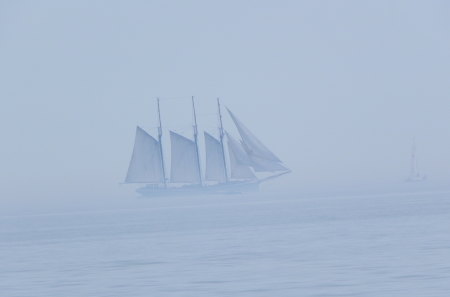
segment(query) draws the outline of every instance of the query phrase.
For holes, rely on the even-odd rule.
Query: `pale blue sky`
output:
[[[413,135],[417,139],[420,167],[434,182],[445,183],[450,179],[450,37],[450,4],[446,1],[130,1],[4,1],[0,2],[0,129],[1,193],[11,197],[60,195],[69,191],[77,195],[112,195],[118,191],[117,184],[123,180],[129,162],[136,123],[148,129],[154,126],[155,96],[166,98],[196,96],[200,114],[199,123],[211,129],[210,113],[215,111],[213,101],[218,96],[293,170],[292,174],[273,182],[269,187],[294,189],[362,185],[383,185],[401,183],[408,173],[410,146]],[[190,104],[182,101],[163,101],[164,115],[171,125],[190,127]],[[175,120],[181,113],[187,118]]]

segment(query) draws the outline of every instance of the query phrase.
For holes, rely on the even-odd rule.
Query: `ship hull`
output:
[[[259,189],[259,182],[231,182],[227,183],[212,185],[201,186],[197,185],[190,185],[178,187],[169,187],[167,188],[148,185],[137,189],[136,192],[145,197],[153,197],[176,196],[186,196],[207,195],[211,195],[218,194],[216,195],[236,194],[252,192],[257,192]]]

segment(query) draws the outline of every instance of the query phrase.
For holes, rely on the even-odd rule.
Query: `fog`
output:
[[[215,132],[215,101],[217,96],[292,170],[291,174],[270,182],[262,188],[267,191],[316,191],[359,188],[386,189],[402,185],[409,172],[412,139],[416,138],[419,169],[428,175],[427,185],[445,186],[450,178],[450,152],[449,125],[450,32],[449,3],[443,1],[163,1],[0,1],[0,132],[1,196],[4,204],[29,201],[37,204],[47,199],[105,199],[109,197],[135,198],[134,187],[122,185],[130,158],[136,124],[156,135],[156,97],[160,97],[164,127],[188,131],[191,127],[190,97],[195,95],[199,116],[199,129]],[[225,125],[232,125],[226,114]]]
[[[0,0],[0,256],[0,291],[3,296],[69,297],[126,296],[377,296],[447,296],[450,289],[450,236],[450,116],[450,1],[377,0],[371,1],[152,1],[40,0],[16,1]],[[292,172],[262,184],[260,192],[240,195],[194,195],[199,188],[191,187],[191,195],[139,198],[135,184],[124,184],[132,152],[137,124],[156,137],[158,132],[156,97],[161,99],[164,153],[169,156],[169,129],[193,138],[191,96],[195,96],[200,143],[203,157],[203,130],[217,136],[217,96],[266,146],[275,153]],[[419,171],[427,176],[426,182],[408,183],[413,141],[416,145]],[[235,126],[223,107],[225,130],[238,137]],[[180,189],[157,190],[153,192],[177,193]],[[228,183],[216,186],[230,189],[237,184]],[[203,194],[214,187],[204,187]]]

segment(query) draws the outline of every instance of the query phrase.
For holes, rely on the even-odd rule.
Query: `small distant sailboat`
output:
[[[426,179],[426,175],[422,174],[418,169],[418,164],[416,154],[416,147],[415,140],[413,140],[411,155],[411,168],[409,177],[405,180],[408,182],[418,182],[425,181]]]
[[[204,175],[201,165],[198,138],[198,132],[194,98],[192,96],[192,109],[194,118],[192,139],[179,134],[173,131],[169,131],[170,139],[170,178],[166,174],[166,161],[163,151],[162,139],[163,135],[159,98],[157,99],[158,117],[158,139],[156,139],[141,128],[137,126],[133,152],[126,178],[124,183],[141,183],[146,185],[136,191],[145,196],[162,196],[183,195],[240,193],[258,190],[259,184],[266,181],[291,172],[278,157],[259,141],[250,131],[231,111],[227,109],[230,116],[237,128],[241,139],[237,140],[226,131],[223,126],[220,102],[217,98],[218,118],[218,138],[204,131],[205,155],[205,170]],[[228,150],[228,159],[225,155]]]

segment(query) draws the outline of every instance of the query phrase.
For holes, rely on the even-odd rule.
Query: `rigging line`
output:
[[[174,101],[189,100],[189,97],[160,97],[160,100],[163,101]]]
[[[193,126],[188,124],[180,124],[176,125],[165,125],[165,128],[171,130],[185,130],[192,129]]]
[[[158,126],[152,126],[138,125],[140,127],[146,130],[151,130],[158,129]]]
[[[197,113],[197,118],[198,116],[207,117],[212,117],[212,116],[216,117],[218,115],[215,113]]]

